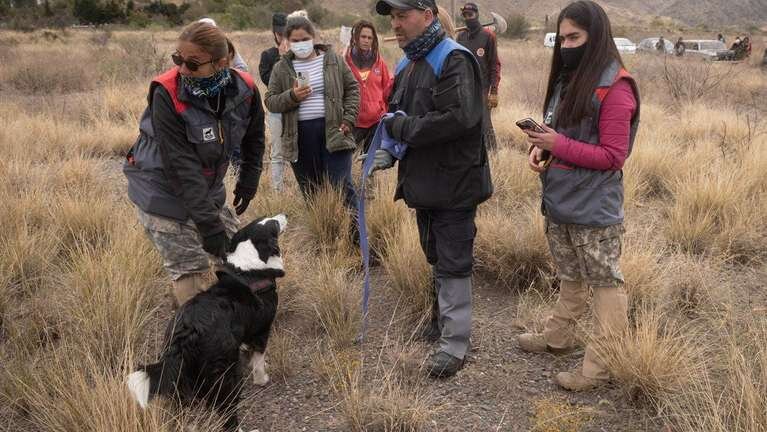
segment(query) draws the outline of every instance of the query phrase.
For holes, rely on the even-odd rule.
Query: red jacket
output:
[[[359,128],[369,128],[378,123],[383,114],[387,113],[389,97],[393,86],[393,79],[385,63],[380,55],[372,67],[367,80],[363,80],[360,71],[355,65],[351,58],[350,52],[348,49],[345,58],[348,65],[359,84],[360,92],[360,107],[359,112],[355,126]]]
[[[621,170],[628,155],[630,137],[631,121],[637,109],[638,104],[630,83],[625,79],[619,79],[608,91],[602,103],[599,120],[599,145],[584,143],[559,134],[552,151],[555,157],[580,167],[598,170]]]

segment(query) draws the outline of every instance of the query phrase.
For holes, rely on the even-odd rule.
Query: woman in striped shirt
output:
[[[275,66],[271,76],[265,102],[270,112],[282,113],[283,133],[282,159],[290,161],[302,192],[308,198],[326,177],[336,186],[343,189],[347,207],[356,209],[356,195],[351,176],[352,154],[356,146],[352,131],[357,118],[360,100],[358,84],[345,62],[329,46],[314,43],[316,32],[311,22],[304,17],[290,17],[286,25],[285,34],[291,49]]]

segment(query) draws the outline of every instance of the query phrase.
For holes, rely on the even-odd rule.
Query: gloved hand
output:
[[[239,184],[235,187],[233,205],[238,216],[243,214],[245,212],[255,195],[257,190],[257,186],[254,188],[249,188]]]
[[[222,232],[215,234],[210,235],[203,238],[203,249],[208,253],[212,255],[217,257],[224,258],[229,247],[230,240],[225,231]]]
[[[374,155],[374,159],[372,165],[369,170],[367,174],[369,177],[375,171],[388,169],[393,167],[395,162],[395,158],[386,150],[378,149]],[[358,159],[359,161],[363,161],[367,158],[367,154],[362,154]]]
[[[498,94],[496,93],[490,93],[488,96],[488,108],[492,110],[492,109],[497,108],[498,104]]]
[[[239,216],[245,212],[249,205],[251,199],[241,195],[235,194],[233,202],[233,205],[235,208],[236,215]]]

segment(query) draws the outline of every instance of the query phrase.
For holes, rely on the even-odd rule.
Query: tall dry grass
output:
[[[10,411],[10,430],[81,431],[125,430],[130,431],[211,430],[217,421],[204,410],[184,410],[162,403],[143,413],[127,401],[122,380],[128,368],[158,352],[157,335],[163,321],[167,284],[155,252],[139,228],[121,182],[120,159],[133,142],[145,102],[148,79],[168,64],[176,32],[64,32],[56,36],[0,32],[0,146],[6,155],[0,162],[0,349],[0,417]],[[634,401],[642,401],[675,430],[761,431],[767,428],[764,350],[766,299],[761,289],[766,253],[767,167],[766,76],[747,63],[732,66],[636,56],[625,60],[640,83],[643,104],[641,130],[625,169],[627,226],[622,263],[631,305],[631,329],[602,347],[617,382]],[[374,365],[352,344],[360,328],[360,259],[350,235],[352,221],[336,191],[325,187],[307,204],[288,173],[287,192],[270,192],[265,171],[259,193],[242,220],[285,212],[292,224],[280,241],[289,274],[281,281],[277,327],[267,355],[272,376],[289,383],[301,364],[295,345],[318,343],[317,373],[331,384],[338,411],[349,430],[430,430],[442,401],[430,395],[416,367],[388,357],[416,357],[414,347],[385,340]],[[500,107],[492,113],[502,150],[491,156],[496,195],[478,210],[475,274],[494,287],[515,288],[517,322],[537,330],[555,298],[555,283],[539,209],[539,181],[526,167],[526,141],[513,122],[527,116],[539,119],[550,52],[531,42],[503,42],[500,50],[504,67]],[[431,302],[431,271],[421,252],[412,212],[393,200],[394,172],[378,173],[369,207],[371,243],[381,265],[373,277],[393,301],[381,302],[409,319],[392,318],[384,332],[407,338],[414,318],[425,315]],[[234,33],[233,40],[252,67],[257,63],[260,49],[271,44],[269,34]],[[727,78],[700,94],[704,74]],[[548,405],[568,413],[569,407],[541,404],[534,416],[551,426],[551,418],[542,415]],[[44,58],[67,58],[66,65],[43,62]],[[390,65],[400,52],[386,48]],[[674,80],[665,80],[666,69],[675,71]],[[671,85],[688,93],[675,97]]]

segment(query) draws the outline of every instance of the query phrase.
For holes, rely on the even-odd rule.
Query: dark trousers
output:
[[[433,267],[435,282],[434,287],[435,303],[432,309],[432,326],[436,326],[440,331],[439,350],[459,359],[464,359],[470,346],[472,307],[472,285],[471,278],[473,262],[473,244],[476,233],[475,222],[476,208],[461,210],[417,210],[416,212],[421,244],[428,261]]]
[[[428,263],[432,265],[437,278],[463,278],[471,276],[473,265],[473,249],[476,232],[475,220],[476,208],[456,210],[416,210],[417,223],[421,246],[426,256]]]
[[[291,164],[300,188],[305,197],[311,196],[326,178],[335,186],[343,190],[345,203],[348,208],[357,210],[357,195],[352,180],[351,165],[352,167],[353,150],[347,150],[330,153],[327,149],[325,136],[325,118],[298,122],[298,143],[299,151],[298,160]]]
[[[354,127],[354,135],[355,141],[357,145],[357,149],[363,153],[367,153],[378,126],[378,122],[368,128],[362,128]]]

